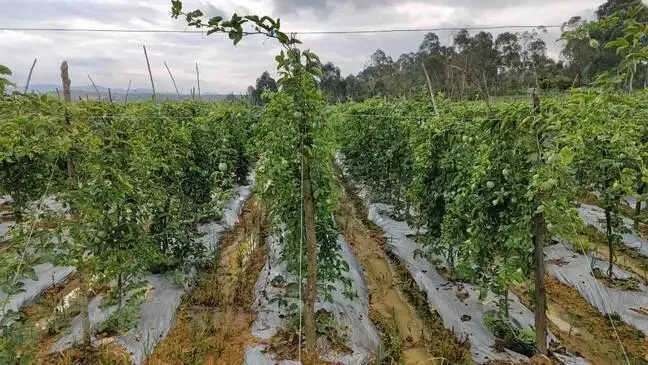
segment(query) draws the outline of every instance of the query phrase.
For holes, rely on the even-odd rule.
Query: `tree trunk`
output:
[[[613,239],[612,224],[611,209],[608,207],[605,208],[606,228],[606,234],[608,243],[609,253],[609,258],[608,277],[611,278],[613,277]]]
[[[316,225],[313,198],[313,192],[310,173],[310,162],[309,149],[311,144],[307,128],[307,122],[302,119],[301,131],[303,140],[302,149],[303,169],[302,173],[304,225],[306,246],[307,264],[306,303],[306,307],[304,313],[304,320],[306,340],[306,349],[309,354],[315,353],[316,334],[315,317],[315,304],[317,297],[317,258]]]
[[[537,346],[537,352],[543,354],[547,355],[547,327],[546,304],[546,297],[544,261],[544,245],[545,221],[543,213],[536,213],[533,218],[533,228],[532,226],[535,262],[535,294],[536,298],[535,309],[535,326]]]

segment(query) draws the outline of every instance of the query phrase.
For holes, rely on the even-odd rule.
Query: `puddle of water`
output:
[[[403,353],[404,363],[409,365],[430,364],[432,356],[425,347],[422,336],[425,326],[422,320],[417,316],[415,311],[406,301],[398,287],[397,281],[383,251],[379,240],[371,234],[353,214],[353,209],[347,202],[345,208],[340,210],[338,217],[342,226],[345,238],[350,244],[354,254],[362,266],[371,295],[372,307],[385,318],[395,324],[404,340],[405,347]]]

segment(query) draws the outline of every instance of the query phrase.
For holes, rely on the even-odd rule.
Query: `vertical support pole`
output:
[[[537,352],[544,355],[547,355],[547,327],[546,304],[545,270],[544,255],[545,232],[546,224],[544,214],[536,209],[532,222],[532,239],[534,247],[535,275],[535,295],[536,299],[535,308],[535,327],[537,346]],[[533,113],[540,114],[540,100],[535,88],[533,94]],[[542,163],[540,155],[541,151],[538,149],[538,163]],[[537,208],[541,205],[537,200],[535,206]]]
[[[26,94],[28,90],[32,76],[33,71],[37,61],[37,58],[35,58],[31,66],[28,76],[26,84],[24,89],[24,93]]]
[[[152,88],[152,98],[154,103],[156,103],[156,93],[151,69],[149,60],[145,46],[143,44],[143,48],[146,60],[148,71]]]
[[[198,96],[198,100],[201,100],[201,95],[200,80],[198,64],[197,61],[195,64],[196,68],[197,86]]]

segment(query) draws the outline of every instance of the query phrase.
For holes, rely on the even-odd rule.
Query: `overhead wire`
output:
[[[550,25],[536,24],[514,24],[510,25],[460,26],[436,27],[407,28],[361,29],[335,30],[308,30],[286,31],[286,33],[292,33],[302,35],[338,35],[361,34],[392,33],[421,32],[448,31],[471,30],[523,29],[530,28],[560,28],[564,25],[548,24]],[[18,31],[41,32],[88,32],[111,33],[142,33],[183,34],[205,34],[207,30],[199,30],[191,29],[187,30],[177,29],[159,29],[161,28],[149,29],[117,28],[73,28],[51,27],[0,27],[0,31]],[[263,33],[251,32],[245,34],[254,35],[263,35]]]

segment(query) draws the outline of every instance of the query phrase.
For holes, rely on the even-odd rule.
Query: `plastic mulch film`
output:
[[[636,207],[637,199],[634,197],[630,196],[626,196],[622,198],[623,203],[624,203],[629,206],[629,207],[634,208]],[[646,201],[641,201],[641,209],[645,208],[646,206]]]
[[[180,304],[185,291],[184,287],[174,282],[170,279],[162,275],[151,275],[147,277],[148,286],[152,288],[146,300],[141,307],[140,312],[140,319],[138,320],[136,328],[132,329],[122,336],[117,337],[115,342],[124,346],[126,350],[131,356],[132,361],[138,365],[142,363],[152,352],[159,342],[165,338],[173,324],[175,320],[176,311]]]
[[[233,189],[233,197],[227,201],[224,211],[222,220],[218,222],[211,222],[198,225],[198,232],[202,234],[201,240],[205,247],[208,255],[214,254],[218,248],[219,243],[224,233],[234,228],[242,211],[242,207],[252,194],[254,183],[254,177],[251,173],[248,177],[249,185],[238,186]]]
[[[58,267],[48,263],[36,265],[33,269],[37,280],[25,279],[20,281],[24,284],[20,293],[7,297],[6,293],[0,292],[0,322],[4,317],[5,313],[9,311],[16,311],[23,307],[33,303],[48,289],[63,282],[76,271],[74,267]]]
[[[492,294],[488,295],[485,301],[479,301],[479,288],[466,284],[450,282],[440,275],[432,264],[425,258],[415,256],[414,251],[420,246],[406,236],[416,233],[406,223],[393,220],[387,215],[391,210],[391,206],[378,203],[369,205],[369,219],[382,228],[387,239],[386,247],[406,266],[410,274],[417,284],[420,290],[426,293],[430,305],[438,312],[446,328],[452,329],[459,340],[467,338],[470,344],[470,350],[474,360],[478,363],[484,363],[490,360],[507,360],[514,361],[527,360],[525,356],[509,350],[498,352],[493,349],[495,338],[490,331],[484,324],[484,316],[487,312],[497,310],[497,300]],[[509,294],[509,311],[512,321],[518,323],[520,327],[529,330],[534,321],[534,314],[522,305],[514,294]]]
[[[136,364],[142,363],[153,350],[167,335],[174,323],[176,311],[180,304],[182,298],[186,292],[186,288],[164,275],[148,275],[146,279],[148,289],[148,294],[140,309],[140,318],[136,326],[124,335],[116,338],[115,342],[124,346]],[[232,191],[232,197],[226,203],[221,222],[213,222],[199,226],[199,230],[208,233],[200,239],[208,246],[208,255],[212,253],[209,248],[216,249],[224,233],[234,228],[244,204],[251,197],[254,180],[250,178],[251,185],[235,187]],[[99,307],[100,298],[96,297],[89,304],[91,328],[98,326],[117,310],[117,306]],[[80,315],[72,320],[71,331],[52,346],[51,351],[59,351],[70,347],[77,341],[81,339],[81,328]],[[190,277],[196,275],[196,270],[192,270],[185,276]]]
[[[407,236],[418,233],[404,222],[396,221],[390,217],[393,206],[379,203],[371,204],[369,190],[356,184],[358,193],[368,210],[368,218],[383,230],[387,240],[386,248],[404,264],[417,285],[427,296],[429,303],[439,314],[446,328],[451,329],[459,340],[468,339],[472,356],[476,363],[484,363],[492,360],[525,361],[527,357],[509,350],[497,353],[493,348],[496,339],[491,332],[483,323],[485,313],[497,310],[497,298],[490,292],[484,301],[479,301],[479,288],[469,284],[450,282],[438,273],[433,265],[423,257],[416,256],[414,252],[421,247]],[[522,305],[515,294],[509,293],[509,313],[513,323],[526,330],[531,330],[534,320],[534,313]],[[584,359],[568,355],[557,355],[564,364],[580,365],[589,363]],[[343,156],[338,153],[336,159],[344,174],[349,177],[343,163]],[[549,339],[556,339],[551,333]]]
[[[547,268],[549,273],[563,283],[575,288],[586,301],[603,313],[609,314],[618,313],[622,320],[648,335],[648,316],[637,312],[648,308],[648,287],[639,283],[639,291],[629,291],[608,287],[591,275],[590,266],[593,260],[591,255],[585,256],[575,252],[572,246],[563,242],[545,248],[546,257],[548,261]],[[594,257],[594,267],[606,271],[609,265],[605,259]],[[619,278],[633,277],[633,275],[619,268],[615,265],[613,269],[614,275]]]
[[[70,328],[58,341],[54,343],[50,349],[50,352],[58,352],[66,349],[77,343],[79,343],[83,340],[82,335],[83,332],[81,315],[79,314],[72,320]],[[102,304],[103,296],[97,296],[90,301],[88,307],[88,316],[90,324],[91,332],[95,330],[97,325],[103,322],[118,309],[118,305],[113,305],[106,308],[102,308]]]
[[[176,312],[186,291],[184,288],[167,277],[160,275],[150,275],[147,279],[149,286],[153,288],[141,308],[139,321],[136,327],[123,336],[118,337],[116,342],[122,344],[131,355],[132,361],[139,365],[150,355],[159,342],[164,339],[174,324]],[[219,234],[207,238],[215,248],[219,244],[223,233],[232,229],[238,221],[243,205],[251,196],[254,183],[253,177],[249,177],[250,185],[240,186],[233,189],[233,197],[227,202],[221,223],[215,223],[210,227]],[[209,234],[202,239],[204,243]]]
[[[597,206],[582,203],[578,210],[585,223],[593,226],[602,233],[605,233],[606,229],[605,222],[605,210]],[[640,236],[632,230],[633,224],[632,220],[622,217],[623,223],[630,232],[631,233],[622,233],[621,238],[624,245],[637,251],[642,255],[648,257],[648,241]]]
[[[349,265],[349,271],[346,275],[352,282],[352,288],[358,296],[351,300],[343,294],[343,286],[340,282],[335,283],[336,290],[332,294],[332,302],[316,302],[316,310],[323,309],[332,314],[335,319],[339,329],[347,334],[346,344],[353,352],[346,354],[342,354],[326,349],[323,343],[319,342],[322,359],[336,363],[345,364],[367,364],[380,345],[380,339],[378,333],[369,317],[369,302],[368,291],[362,272],[349,247],[342,237],[338,236],[342,257]],[[282,288],[272,285],[280,276],[284,282],[296,281],[295,277],[288,274],[285,263],[280,262],[281,242],[275,238],[269,238],[267,242],[270,249],[269,257],[255,285],[255,303],[254,307],[257,317],[251,328],[252,334],[260,340],[269,340],[284,323],[285,311],[273,298],[284,293]],[[264,345],[248,347],[245,354],[245,364],[276,364],[272,354],[263,351]],[[295,361],[283,361],[279,364],[295,364]]]

